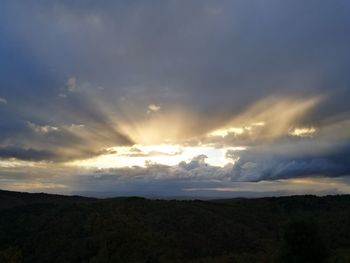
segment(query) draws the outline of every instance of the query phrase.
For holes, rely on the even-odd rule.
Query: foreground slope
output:
[[[331,196],[325,197],[303,196],[271,198],[204,201],[151,200],[140,198],[91,199],[87,198],[39,194],[26,194],[0,191],[0,262],[7,262],[226,262],[350,262],[350,196]]]

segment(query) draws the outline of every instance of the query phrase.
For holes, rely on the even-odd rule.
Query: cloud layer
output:
[[[275,0],[266,2],[226,1],[156,1],[152,3],[119,1],[33,1],[29,4],[14,0],[5,0],[0,3],[0,33],[2,37],[0,48],[0,174],[14,174],[11,183],[18,183],[15,170],[8,171],[9,167],[20,170],[30,167],[28,177],[35,182],[68,185],[52,178],[57,165],[73,178],[69,181],[75,188],[73,177],[80,178],[82,167],[71,166],[82,161],[89,162],[101,156],[108,156],[112,165],[115,158],[171,157],[180,153],[141,150],[122,155],[113,151],[119,147],[137,148],[135,145],[179,145],[183,147],[203,147],[203,152],[197,152],[172,166],[151,162],[144,166],[116,168],[100,175],[99,179],[113,180],[134,183],[140,176],[140,187],[135,190],[136,195],[144,185],[165,183],[165,191],[177,185],[206,188],[206,182],[215,180],[220,187],[234,183],[274,181],[305,177],[337,178],[349,175],[350,107],[348,101],[350,97],[350,30],[349,3],[345,0],[328,1],[321,4],[317,0],[283,2]],[[100,191],[109,189],[107,183],[99,189],[100,181],[88,181],[87,189],[92,190],[94,183]],[[207,148],[223,150],[222,156],[216,156],[215,150],[208,154]],[[213,165],[213,158],[221,159],[222,165]],[[242,147],[240,151],[224,150],[232,147]],[[40,179],[42,174],[48,174],[45,180]]]

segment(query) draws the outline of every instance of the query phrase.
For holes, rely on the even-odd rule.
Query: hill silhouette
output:
[[[247,199],[233,199],[202,201],[198,200],[152,200],[136,197],[103,199],[43,194],[34,194],[0,191],[0,262],[118,262],[183,262],[187,263],[210,262],[350,262],[350,196],[346,195],[320,197],[310,196],[301,196]]]

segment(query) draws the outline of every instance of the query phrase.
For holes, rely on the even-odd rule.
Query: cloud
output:
[[[222,167],[210,165],[205,161],[208,157],[205,155],[199,155],[187,162],[183,161],[176,165],[171,166],[148,162],[145,167],[117,168],[98,170],[102,173],[101,177],[118,175],[115,179],[128,181],[134,178],[142,178],[152,183],[153,180],[194,180],[215,181],[223,183],[228,182],[256,182],[260,181],[312,177],[342,177],[350,175],[350,158],[350,145],[339,146],[329,145],[320,146],[316,141],[305,141],[291,144],[282,143],[273,145],[251,147],[245,150],[240,151],[228,150],[226,153],[226,158],[233,161],[233,164],[228,161],[226,165]]]
[[[148,104],[148,109],[147,114],[149,114],[153,112],[157,112],[162,108],[159,106],[154,104],[150,104],[149,106]]]
[[[66,87],[67,91],[71,92],[75,92],[77,89],[77,81],[75,77],[72,77],[68,78],[66,85]]]
[[[282,97],[269,97],[256,102],[241,113],[239,113],[230,120],[227,123],[224,127],[213,131],[207,134],[202,140],[206,143],[214,143],[233,144],[241,143],[246,144],[267,143],[287,135],[289,134],[294,135],[294,133],[291,134],[291,129],[305,135],[307,131],[309,135],[315,130],[311,128],[306,131],[298,129],[294,127],[305,120],[312,109],[316,107],[320,102],[320,97],[304,98]]]
[[[237,181],[252,181],[271,180],[312,176],[322,176],[331,177],[346,176],[350,175],[350,154],[350,145],[340,145],[331,149],[325,150],[318,146],[316,142],[310,143],[304,142],[304,146],[300,144],[292,146],[280,145],[256,147],[240,153],[239,158],[232,171],[232,180]],[[307,152],[304,148],[313,147],[313,151]]]
[[[3,159],[10,159],[12,158],[20,160],[29,161],[50,161],[54,160],[58,158],[58,156],[52,152],[44,150],[38,150],[30,148],[23,148],[11,146],[7,147],[0,147],[0,158]]]
[[[0,173],[0,180],[5,188],[14,190],[18,187],[31,191],[36,191],[40,190],[32,184],[34,174],[36,186],[42,185],[43,191],[59,192],[99,196],[115,196],[132,195],[155,196],[169,196],[222,197],[253,197],[298,194],[336,194],[349,192],[349,181],[346,176],[331,179],[321,175],[307,176],[301,176],[297,179],[289,178],[275,178],[271,180],[267,178],[259,180],[248,178],[242,180],[238,177],[234,166],[230,163],[224,167],[215,167],[204,162],[206,156],[198,156],[189,161],[173,166],[168,166],[149,162],[145,167],[130,167],[107,169],[74,169],[64,166],[56,165],[50,168],[51,164],[38,165],[25,167],[1,168]],[[254,169],[254,164],[245,163],[245,169]]]
[[[2,42],[0,46],[1,92],[0,104],[12,103],[6,107],[0,107],[0,146],[3,151],[3,158],[29,159],[26,154],[32,153],[35,160],[66,160],[86,158],[100,154],[109,148],[136,144],[151,145],[166,143],[187,146],[209,146],[221,149],[240,146],[248,149],[241,152],[227,152],[226,158],[238,162],[236,167],[219,168],[209,165],[211,157],[188,161],[172,167],[153,166],[149,164],[147,169],[124,170],[125,174],[142,178],[146,182],[154,174],[174,178],[172,185],[183,178],[218,180],[224,183],[246,180],[279,180],[309,173],[332,177],[346,174],[347,168],[340,154],[347,154],[346,148],[350,137],[349,77],[350,59],[350,30],[347,26],[350,22],[348,1],[344,0],[320,5],[313,1],[307,2],[300,0],[284,2],[273,0],[266,3],[239,1],[160,1],[156,4],[109,1],[95,3],[78,0],[74,4],[69,1],[35,1],[23,5],[16,1],[7,1],[1,5],[0,16]],[[130,158],[138,156],[166,155],[161,150],[130,153]]]
[[[61,98],[65,98],[67,97],[69,93],[73,93],[77,91],[78,90],[77,81],[76,77],[69,77],[67,80],[65,85],[61,92],[59,93],[59,97]]]
[[[271,181],[247,182],[235,182],[231,184],[221,185],[213,185],[209,187],[195,188],[185,188],[184,191],[189,192],[193,195],[212,197],[213,196],[217,198],[220,197],[232,198],[233,197],[256,197],[277,196],[300,195],[310,194],[319,195],[329,195],[349,193],[350,189],[349,184],[349,177],[335,178],[314,177],[310,178],[290,179],[283,179]]]
[[[31,122],[28,122],[28,126],[33,130],[38,133],[45,134],[52,132],[57,131],[60,129],[57,127],[46,125],[43,126],[37,125]]]
[[[243,134],[245,132],[245,128],[230,127],[230,128],[225,129],[221,129],[213,131],[214,132],[209,133],[209,136],[217,137],[215,136],[223,137],[223,138],[231,134],[238,135]]]
[[[0,104],[7,104],[7,100],[5,98],[1,97],[0,98]]]
[[[207,156],[202,154],[195,157],[188,163],[184,162],[184,161],[178,164],[180,168],[185,170],[188,171],[195,169],[208,167],[208,166],[205,161],[205,159],[209,158]]]
[[[142,178],[150,182],[154,180],[175,180],[179,179],[184,180],[191,180],[195,179],[210,180],[222,178],[229,175],[227,172],[227,167],[222,168],[209,165],[210,164],[205,163],[206,155],[200,155],[195,157],[191,160],[187,162],[181,162],[177,165],[172,166],[159,164],[152,162],[147,162],[145,167],[134,166],[132,167],[117,168],[101,169],[95,171],[98,179],[105,179],[110,177],[115,179],[118,181],[122,180],[126,182],[133,179],[138,178]]]
[[[315,132],[316,132],[316,129],[312,127],[310,128],[296,128],[288,133],[293,136],[306,137],[312,137]]]
[[[143,151],[139,149],[135,148],[131,148],[129,152],[120,154],[119,156],[134,157],[145,157],[164,156],[174,156],[179,155],[183,152],[180,150],[181,151],[171,152],[167,152],[151,150],[152,151]]]
[[[89,192],[93,195],[130,195],[134,194],[150,196],[154,195],[167,196],[173,195],[178,196],[217,197],[251,197],[302,194],[317,194],[321,195],[332,194],[349,193],[350,189],[348,176],[344,176],[333,179],[318,175],[311,176],[300,176],[299,179],[287,178],[276,178],[272,180],[267,179],[240,181],[235,175],[236,171],[232,165],[228,165],[224,167],[215,167],[201,163],[199,166],[196,159],[176,166],[166,166],[158,164],[150,163],[144,168],[138,167],[111,169],[104,169],[96,170],[92,173],[84,176],[79,181],[85,194]],[[252,165],[246,165],[246,169],[252,169]]]
[[[0,148],[0,159],[5,160],[12,159],[24,161],[35,162],[43,162],[64,163],[72,161],[90,158],[102,155],[107,155],[116,153],[112,150],[108,149],[95,150],[81,149],[77,150],[71,149],[59,148],[55,150],[50,148],[45,150],[39,149],[22,147],[14,146],[4,146]],[[20,166],[25,166],[26,164],[24,163]]]

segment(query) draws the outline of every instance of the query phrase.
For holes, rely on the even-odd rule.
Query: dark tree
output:
[[[0,262],[5,263],[18,263],[22,262],[22,255],[19,249],[18,248],[10,247],[6,249],[0,251]]]
[[[290,263],[324,263],[328,262],[328,250],[323,241],[320,234],[317,224],[314,220],[302,219],[297,219],[289,222],[286,226],[284,231],[282,248],[279,256],[277,262]]]

